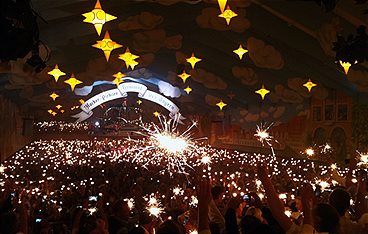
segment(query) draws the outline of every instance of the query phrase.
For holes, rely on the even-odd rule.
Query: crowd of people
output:
[[[27,233],[133,233],[151,234],[198,233],[206,234],[213,233],[241,234],[276,233],[368,233],[368,215],[367,170],[356,168],[356,161],[352,160],[346,168],[308,160],[277,157],[267,155],[242,153],[205,147],[206,160],[188,157],[185,165],[166,167],[164,158],[158,163],[154,160],[145,165],[135,160],[136,151],[131,150],[132,142],[112,139],[97,139],[93,140],[41,140],[31,143],[0,165],[0,234]],[[178,167],[185,167],[179,173]],[[144,157],[150,157],[147,151]]]

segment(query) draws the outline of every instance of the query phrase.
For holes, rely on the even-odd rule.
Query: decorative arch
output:
[[[151,101],[160,105],[166,109],[170,112],[170,117],[172,117],[179,113],[179,108],[170,100],[162,95],[155,92],[151,91],[144,85],[139,83],[130,82],[126,82],[121,84],[115,89],[105,91],[90,98],[85,103],[80,106],[81,112],[71,117],[77,118],[76,122],[81,122],[87,119],[93,115],[92,110],[102,104],[109,101],[121,98],[127,97],[129,92],[134,92],[138,93],[138,97],[144,99]]]

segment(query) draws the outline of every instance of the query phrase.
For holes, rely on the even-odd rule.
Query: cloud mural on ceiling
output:
[[[347,76],[348,80],[354,84],[360,92],[368,92],[368,72],[360,70],[354,70],[350,69],[348,74]]]
[[[141,52],[145,52],[154,53],[158,51],[161,47],[165,47],[169,49],[177,50],[181,48],[182,44],[182,36],[180,35],[176,35],[167,37],[166,33],[165,31],[161,29],[156,29],[158,30],[152,30],[133,34],[133,46],[136,51]]]
[[[161,16],[155,15],[149,12],[141,12],[139,15],[133,16],[128,17],[126,20],[119,23],[118,28],[123,31],[137,30],[144,29],[142,30],[147,30],[154,29],[155,27],[163,22],[163,17]]]
[[[320,29],[317,32],[317,38],[319,42],[321,47],[327,56],[335,57],[335,51],[332,50],[333,47],[333,43],[337,41],[337,36],[339,32],[341,32],[342,28],[340,24],[339,18],[335,17],[333,17],[330,21],[322,25]]]
[[[249,56],[256,66],[263,68],[266,68],[278,70],[282,69],[284,66],[284,61],[282,56],[280,52],[276,50],[273,46],[267,44],[263,41],[255,38],[254,37],[250,37],[247,41],[247,48],[249,51]]]
[[[245,30],[249,28],[251,24],[249,20],[245,18],[246,13],[245,9],[233,9],[238,15],[238,16],[231,19],[231,21],[230,25],[227,25],[225,20],[217,16],[221,13],[219,9],[220,8],[206,8],[202,10],[201,15],[197,16],[196,21],[199,27],[204,28],[208,28],[213,29],[219,31],[232,31],[240,33],[245,32]]]
[[[286,103],[294,103],[294,104],[303,102],[303,97],[296,92],[290,89],[286,88],[282,85],[279,84],[275,86],[274,92],[271,92],[269,96],[270,96],[270,98],[273,103],[277,103],[281,101],[285,102]]]
[[[191,79],[199,83],[203,84],[206,88],[213,89],[223,90],[227,88],[227,84],[219,77],[214,74],[207,71],[199,68],[199,69],[192,70],[190,71]]]
[[[232,69],[232,73],[234,76],[236,78],[240,80],[242,84],[249,86],[256,84],[258,81],[258,76],[252,68],[248,68],[244,67],[234,66]]]

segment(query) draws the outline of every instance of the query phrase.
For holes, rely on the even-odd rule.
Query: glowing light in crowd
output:
[[[315,153],[314,149],[312,148],[307,148],[305,151],[306,154],[310,157],[314,155]]]
[[[5,169],[5,166],[4,165],[0,165],[0,173],[4,173]]]
[[[50,95],[48,96],[50,97],[55,101],[57,97],[58,99],[59,95],[54,92]]]
[[[108,31],[107,30],[103,39],[99,41],[97,41],[97,44],[91,45],[94,47],[102,50],[104,53],[107,62],[108,60],[109,62],[110,53],[111,55],[112,50],[117,49],[122,47],[123,46],[119,44],[112,40],[111,39]]]
[[[226,102],[225,104],[222,100],[216,104],[219,108],[221,110],[226,106],[227,106]]]
[[[201,163],[207,165],[211,163],[211,157],[207,155],[203,156],[201,159]]]
[[[191,89],[188,85],[184,90],[188,95],[192,90],[192,87]]]
[[[126,65],[127,70],[130,67],[133,71],[135,67],[135,66],[139,64],[136,60],[136,58],[137,60],[140,56],[132,54],[129,49],[130,48],[126,48],[125,52],[124,53],[119,55],[119,59],[124,61]]]
[[[184,70],[183,73],[179,74],[178,77],[182,79],[183,83],[187,82],[185,81],[192,75],[187,74]]]
[[[66,75],[66,73],[62,72],[59,68],[57,64],[56,64],[54,69],[49,72],[48,73],[48,74],[53,76],[56,82],[58,82],[59,77]]]
[[[119,85],[121,85],[119,84],[125,81],[121,78],[124,78],[126,75],[120,72],[117,73],[112,76],[116,78],[112,81],[118,86]]]
[[[264,100],[265,96],[266,95],[270,93],[270,91],[265,88],[263,84],[262,87],[262,88],[254,92],[258,94],[262,97],[262,100]]]
[[[157,218],[163,213],[164,209],[163,210],[162,205],[151,193],[151,195],[148,201],[147,208],[146,208],[150,214],[151,215],[157,217]]]
[[[97,0],[97,1],[93,10],[89,12],[83,14],[83,16],[86,18],[82,21],[84,22],[93,24],[99,36],[101,34],[102,28],[105,23],[115,19],[118,18],[114,16],[107,13],[103,10],[99,1],[100,0]]]
[[[191,230],[190,229],[189,234],[198,234],[198,231],[196,230]]]
[[[224,11],[218,16],[225,19],[228,26],[230,23],[231,19],[237,16],[238,16],[235,12],[231,10],[229,6],[228,6],[225,11]]]
[[[191,64],[192,69],[194,69],[195,66],[198,61],[199,63],[202,59],[195,57],[194,53],[192,53],[191,57],[186,59],[187,62]]]
[[[227,0],[218,0],[219,7],[221,12],[224,12],[227,2]]]
[[[173,194],[178,196],[179,195],[183,195],[184,191],[179,187],[175,187],[173,190]]]
[[[238,55],[240,60],[241,60],[244,54],[248,53],[248,50],[244,49],[241,44],[240,44],[238,49],[234,50],[233,52]]]
[[[304,83],[303,86],[307,88],[310,93],[312,89],[312,88],[317,86],[317,84],[313,83],[310,78],[307,83],[306,81],[305,85]]]
[[[358,152],[359,156],[359,162],[357,164],[358,167],[368,168],[368,153],[362,153]]]
[[[263,146],[265,143],[269,146],[270,146],[272,153],[273,156],[275,156],[274,150],[272,145],[272,141],[274,140],[273,136],[270,135],[269,132],[268,132],[273,125],[273,123],[272,123],[269,125],[268,126],[266,122],[265,124],[262,123],[261,125],[257,125],[256,132],[254,135],[257,139]]]
[[[98,209],[95,207],[90,208],[88,209],[89,213],[89,215],[92,215],[97,212]]]
[[[83,82],[75,78],[74,74],[73,73],[69,79],[64,81],[64,83],[65,83],[69,84],[72,90],[73,92],[75,87],[75,86],[79,84],[83,83]]]

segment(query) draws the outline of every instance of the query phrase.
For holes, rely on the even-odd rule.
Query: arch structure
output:
[[[134,92],[138,93],[138,97],[155,103],[160,105],[166,109],[170,112],[169,116],[173,118],[175,115],[179,114],[179,108],[170,100],[162,95],[155,92],[151,91],[144,85],[139,83],[131,82],[125,82],[121,84],[116,88],[111,90],[105,91],[94,96],[89,99],[83,104],[80,106],[81,112],[71,117],[77,118],[76,122],[81,122],[89,118],[93,115],[93,109],[106,102],[121,98],[127,97],[129,92]]]

